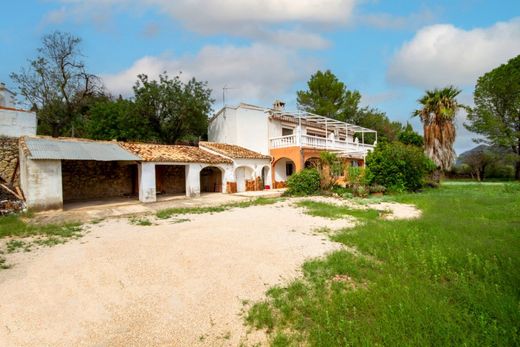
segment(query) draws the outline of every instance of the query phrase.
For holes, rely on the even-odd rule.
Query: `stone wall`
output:
[[[157,194],[178,194],[185,193],[186,188],[185,171],[185,166],[179,165],[156,165],[156,190]]]
[[[137,196],[137,165],[127,165],[116,162],[82,161],[78,161],[62,160],[62,169],[63,199],[64,203],[68,201],[130,196]]]
[[[8,137],[0,137],[0,182],[7,182],[7,185],[12,187],[15,186],[19,186],[19,171],[17,168],[18,164],[19,154],[18,138]],[[4,190],[0,188],[0,200],[10,199],[14,197]]]

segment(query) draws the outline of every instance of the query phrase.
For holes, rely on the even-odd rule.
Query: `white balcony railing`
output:
[[[375,147],[373,145],[360,143],[353,141],[335,140],[316,136],[302,135],[298,138],[298,135],[286,135],[288,136],[275,137],[270,139],[270,148],[282,148],[298,146],[299,147],[305,147],[350,153],[358,153],[365,155]]]

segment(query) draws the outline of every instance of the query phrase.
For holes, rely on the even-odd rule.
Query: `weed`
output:
[[[161,210],[156,213],[157,218],[162,219],[167,219],[171,217],[176,215],[189,214],[196,214],[215,213],[222,212],[228,210],[232,208],[244,208],[252,206],[273,204],[277,202],[283,201],[283,199],[277,198],[256,198],[258,199],[240,202],[236,203],[226,204],[217,206],[201,207],[173,208]]]
[[[21,240],[10,240],[6,242],[6,248],[8,253],[12,253],[18,251],[16,250],[22,249],[22,248],[26,250],[30,248],[27,247],[30,247],[29,243],[27,243]]]
[[[150,226],[154,224],[148,219],[143,217],[140,218],[136,217],[131,217],[129,220],[130,223],[134,225],[143,226]]]
[[[315,216],[324,217],[332,219],[340,219],[346,216],[351,216],[356,218],[365,219],[375,219],[379,216],[379,212],[375,210],[371,209],[355,209],[345,206],[340,206],[333,204],[308,200],[297,202],[297,206],[306,208],[307,209],[306,213],[310,215]]]
[[[7,262],[5,258],[6,257],[0,256],[0,269],[8,269],[12,266],[8,264],[7,263]]]

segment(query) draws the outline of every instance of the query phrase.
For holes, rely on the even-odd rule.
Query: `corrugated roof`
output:
[[[212,150],[220,154],[236,159],[270,159],[270,157],[251,150],[245,148],[240,146],[222,143],[208,142],[203,142],[199,142],[199,146]]]
[[[138,156],[124,149],[115,142],[101,141],[95,141],[83,139],[63,138],[37,137],[24,137],[22,146],[29,158],[34,159],[69,160],[84,160],[107,161],[137,161],[141,160]]]
[[[150,162],[166,162],[189,163],[202,163],[217,164],[232,163],[231,160],[218,155],[212,154],[197,147],[177,145],[164,145],[141,143],[127,143],[121,142],[120,145],[142,158],[142,160]]]

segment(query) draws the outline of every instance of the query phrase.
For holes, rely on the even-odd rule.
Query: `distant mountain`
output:
[[[457,157],[455,165],[457,166],[461,165],[464,161],[465,158],[473,154],[480,153],[486,151],[492,152],[494,154],[499,158],[503,158],[508,155],[512,153],[512,151],[505,148],[496,146],[491,146],[482,144],[462,153]]]

